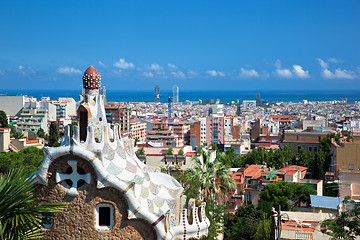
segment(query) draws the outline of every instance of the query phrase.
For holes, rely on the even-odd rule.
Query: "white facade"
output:
[[[199,119],[200,123],[200,141],[201,145],[203,145],[207,143],[206,138],[207,127],[206,126],[206,118],[204,117]]]
[[[7,115],[12,116],[16,116],[20,114],[22,108],[24,107],[25,103],[29,101],[29,97],[27,96],[19,95],[21,96],[14,96],[0,95],[0,110],[4,111]]]
[[[251,110],[256,108],[256,100],[243,100],[242,105],[242,109],[243,111],[247,110]]]

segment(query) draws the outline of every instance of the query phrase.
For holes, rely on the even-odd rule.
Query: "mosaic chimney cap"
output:
[[[99,89],[101,84],[101,78],[99,74],[96,69],[92,66],[91,66],[89,67],[88,67],[83,76],[83,87],[86,89]]]

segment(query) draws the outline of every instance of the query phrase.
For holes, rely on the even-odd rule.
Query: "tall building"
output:
[[[130,117],[131,113],[130,109],[129,109],[124,106],[120,106],[122,105],[114,103],[112,104],[107,104],[105,107],[107,122],[111,124],[115,124],[116,123],[120,124],[120,129],[122,133],[129,132],[130,130]]]
[[[154,96],[155,100],[153,101],[157,102],[160,102],[160,89],[158,85],[155,86],[155,91]]]
[[[176,85],[174,85],[173,88],[173,103],[178,103],[179,101],[179,87]]]

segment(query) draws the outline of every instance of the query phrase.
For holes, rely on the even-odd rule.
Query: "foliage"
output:
[[[184,150],[181,148],[178,152],[179,157],[180,156],[184,156]]]
[[[59,134],[57,124],[54,120],[50,125],[50,131],[49,135],[48,146],[52,147],[56,147],[60,146],[59,139]]]
[[[258,233],[259,226],[262,221],[268,221],[263,217],[265,216],[262,210],[257,209],[251,204],[245,204],[237,209],[235,215],[235,219],[228,224],[226,231],[226,239],[255,239],[257,235],[266,237],[261,239],[269,239],[267,233],[268,227],[266,224],[264,231],[259,230]]]
[[[321,138],[320,143],[319,151],[318,152],[322,151],[324,155],[325,156],[319,156],[321,161],[324,161],[323,168],[323,173],[328,172],[331,164],[331,141],[332,137],[335,141],[339,141],[339,140],[341,136],[339,133],[335,134],[336,133],[330,133],[325,136],[326,137]],[[319,167],[321,163],[318,163]],[[321,176],[322,176],[322,174],[318,175]],[[324,159],[321,158],[325,157],[324,158]],[[319,178],[322,179],[324,178]]]
[[[166,155],[173,155],[173,148],[171,147],[169,147],[167,151]]]
[[[37,134],[31,131],[29,131],[28,134],[28,138],[31,139],[36,139],[37,138]]]
[[[224,164],[230,168],[230,167],[234,167],[236,166],[240,167],[241,163],[239,163],[239,158],[237,154],[236,153],[234,148],[229,148],[225,153],[221,153],[217,151],[218,156],[222,162]]]
[[[211,152],[207,150],[207,152],[200,148],[199,150],[202,156],[202,161],[197,157],[193,157],[196,163],[194,167],[186,169],[181,177],[183,178],[182,181],[185,191],[185,195],[189,198],[201,199],[207,201],[206,210],[206,214],[210,221],[209,233],[207,239],[217,239],[217,236],[224,231],[223,225],[224,219],[223,211],[225,207],[217,204],[217,200],[221,199],[225,204],[228,200],[229,192],[234,190],[235,186],[235,183],[228,171],[230,169],[225,165],[223,164],[218,156],[211,162]]]
[[[302,202],[310,204],[310,195],[316,195],[316,191],[310,188],[303,184],[297,184],[281,181],[265,185],[263,189],[260,191],[259,196],[260,196],[258,204],[258,208],[263,210],[266,213],[270,213],[272,207],[278,208],[280,204],[283,211],[288,211],[299,205],[301,201]]]
[[[146,155],[145,151],[143,147],[142,147],[138,150],[137,155]]]
[[[346,142],[349,142],[353,140],[353,136],[349,135],[346,137]]]
[[[313,179],[324,179],[325,175],[326,163],[326,153],[325,153],[320,149],[315,155],[315,157],[311,167],[311,174]]]
[[[77,121],[72,121],[72,126],[77,126],[78,125]]]
[[[256,240],[270,240],[271,238],[271,220],[269,219],[262,219],[264,220],[260,221],[257,227],[256,236],[255,235]]]
[[[229,169],[226,165],[222,164],[221,160],[217,157],[211,162],[211,152],[207,151],[201,150],[202,158],[202,162],[198,157],[193,157],[196,163],[194,168],[189,168],[185,170],[185,174],[187,174],[190,180],[196,181],[200,181],[201,193],[202,197],[207,201],[213,198],[219,198],[223,200],[223,202],[227,202],[228,198],[228,192],[235,188],[235,183],[228,171]]]
[[[18,139],[24,138],[24,136],[21,131],[17,131],[16,127],[12,124],[10,124],[7,126],[11,128],[10,136],[13,138]]]
[[[339,195],[338,191],[339,189],[339,184],[337,183],[324,183],[323,187],[324,191],[323,189],[323,195],[325,196],[338,197]]]
[[[333,219],[327,219],[321,224],[326,227],[326,234],[330,235],[332,239],[344,239],[349,240],[356,239],[357,236],[360,236],[360,203],[353,201],[348,197],[344,199],[343,205],[347,208],[346,210],[336,214],[336,217]]]
[[[11,170],[12,169],[18,168],[22,167],[24,172],[29,175],[34,172],[38,170],[43,160],[43,152],[42,150],[35,147],[27,147],[16,153],[16,152],[7,153],[5,152],[0,152],[0,174],[2,174]]]
[[[13,169],[8,172],[0,176],[0,238],[13,240],[22,239],[36,239],[41,238],[41,226],[45,224],[45,218],[53,217],[55,213],[59,212],[67,206],[63,203],[53,203],[38,205],[37,201],[37,196],[38,190],[36,182],[33,181],[23,169]]]
[[[37,136],[41,138],[45,138],[46,135],[43,129],[42,128],[39,128],[38,132],[37,130]]]
[[[211,150],[216,151],[218,150],[218,148],[216,144],[215,143],[211,143]]]
[[[212,199],[206,203],[206,213],[208,218],[210,222],[210,226],[209,226],[207,239],[214,239],[214,240],[218,239],[218,236],[224,232],[224,214],[223,214],[225,207],[221,205],[218,205],[215,199]]]
[[[7,116],[5,112],[0,110],[0,127],[4,128],[8,128],[8,120]]]

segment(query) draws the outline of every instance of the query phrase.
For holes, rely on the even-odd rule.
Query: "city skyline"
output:
[[[359,15],[360,5],[359,1],[300,1],[260,1],[239,3],[235,1],[220,4],[215,1],[210,1],[205,4],[194,2],[180,2],[172,3],[157,1],[151,3],[138,1],[122,3],[112,1],[107,4],[92,2],[65,2],[60,5],[56,2],[48,2],[39,6],[22,1],[24,3],[6,2],[2,4],[3,13],[0,17],[0,31],[4,33],[0,41],[0,79],[3,89],[75,89],[79,87],[78,80],[89,65],[93,65],[101,74],[103,83],[108,89],[121,90],[152,90],[156,84],[163,89],[171,89],[175,84],[183,90],[251,90],[326,89],[360,89],[360,61],[358,57],[360,34],[355,30],[360,19]],[[87,17],[90,13],[95,15],[91,18]]]

